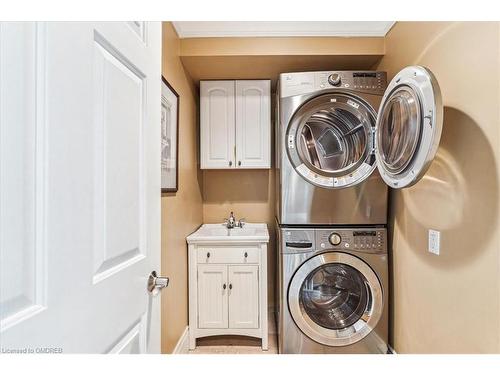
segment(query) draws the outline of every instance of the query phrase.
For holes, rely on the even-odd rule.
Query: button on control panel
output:
[[[328,229],[324,229],[316,229],[316,242],[320,247],[322,249],[340,249],[355,251],[374,253],[387,252],[386,235],[386,228],[370,228]]]

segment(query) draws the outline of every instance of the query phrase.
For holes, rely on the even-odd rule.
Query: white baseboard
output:
[[[189,350],[189,328],[187,325],[186,327],[178,341],[172,353],[173,354],[188,354]]]

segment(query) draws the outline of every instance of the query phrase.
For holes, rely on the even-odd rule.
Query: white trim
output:
[[[285,21],[271,22],[260,21],[256,22],[214,21],[178,21],[173,23],[179,37],[186,38],[227,37],[384,37],[394,25],[395,21],[354,21],[346,22],[338,21],[332,22],[328,21],[294,22]]]
[[[189,328],[187,325],[186,327],[178,341],[172,353],[173,354],[188,354],[189,350],[189,344],[188,346],[189,336]]]

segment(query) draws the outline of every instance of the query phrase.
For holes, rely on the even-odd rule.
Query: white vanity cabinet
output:
[[[228,81],[200,81],[200,141],[201,169],[257,169],[271,168],[271,125],[270,80],[232,80]]]
[[[227,229],[219,224],[206,224],[187,238],[189,255],[189,348],[194,349],[196,345],[196,339],[200,337],[219,335],[243,335],[262,338],[262,350],[268,350],[267,294],[267,245],[269,237],[266,224],[246,224],[244,228]]]

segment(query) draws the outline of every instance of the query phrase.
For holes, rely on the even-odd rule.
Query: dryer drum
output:
[[[329,188],[339,188],[355,185],[368,178],[375,167],[374,146],[373,134],[376,121],[376,114],[371,106],[360,97],[351,93],[338,91],[319,95],[308,100],[296,110],[290,121],[287,130],[288,145],[287,150],[290,162],[300,175],[312,184]]]
[[[342,170],[349,169],[358,164],[363,157],[369,141],[369,137],[368,132],[371,130],[365,126],[362,121],[347,108],[343,108],[339,106],[331,106],[327,109],[321,109],[306,119],[300,131],[300,138],[299,152],[311,165],[320,170],[327,173],[335,173]]]

